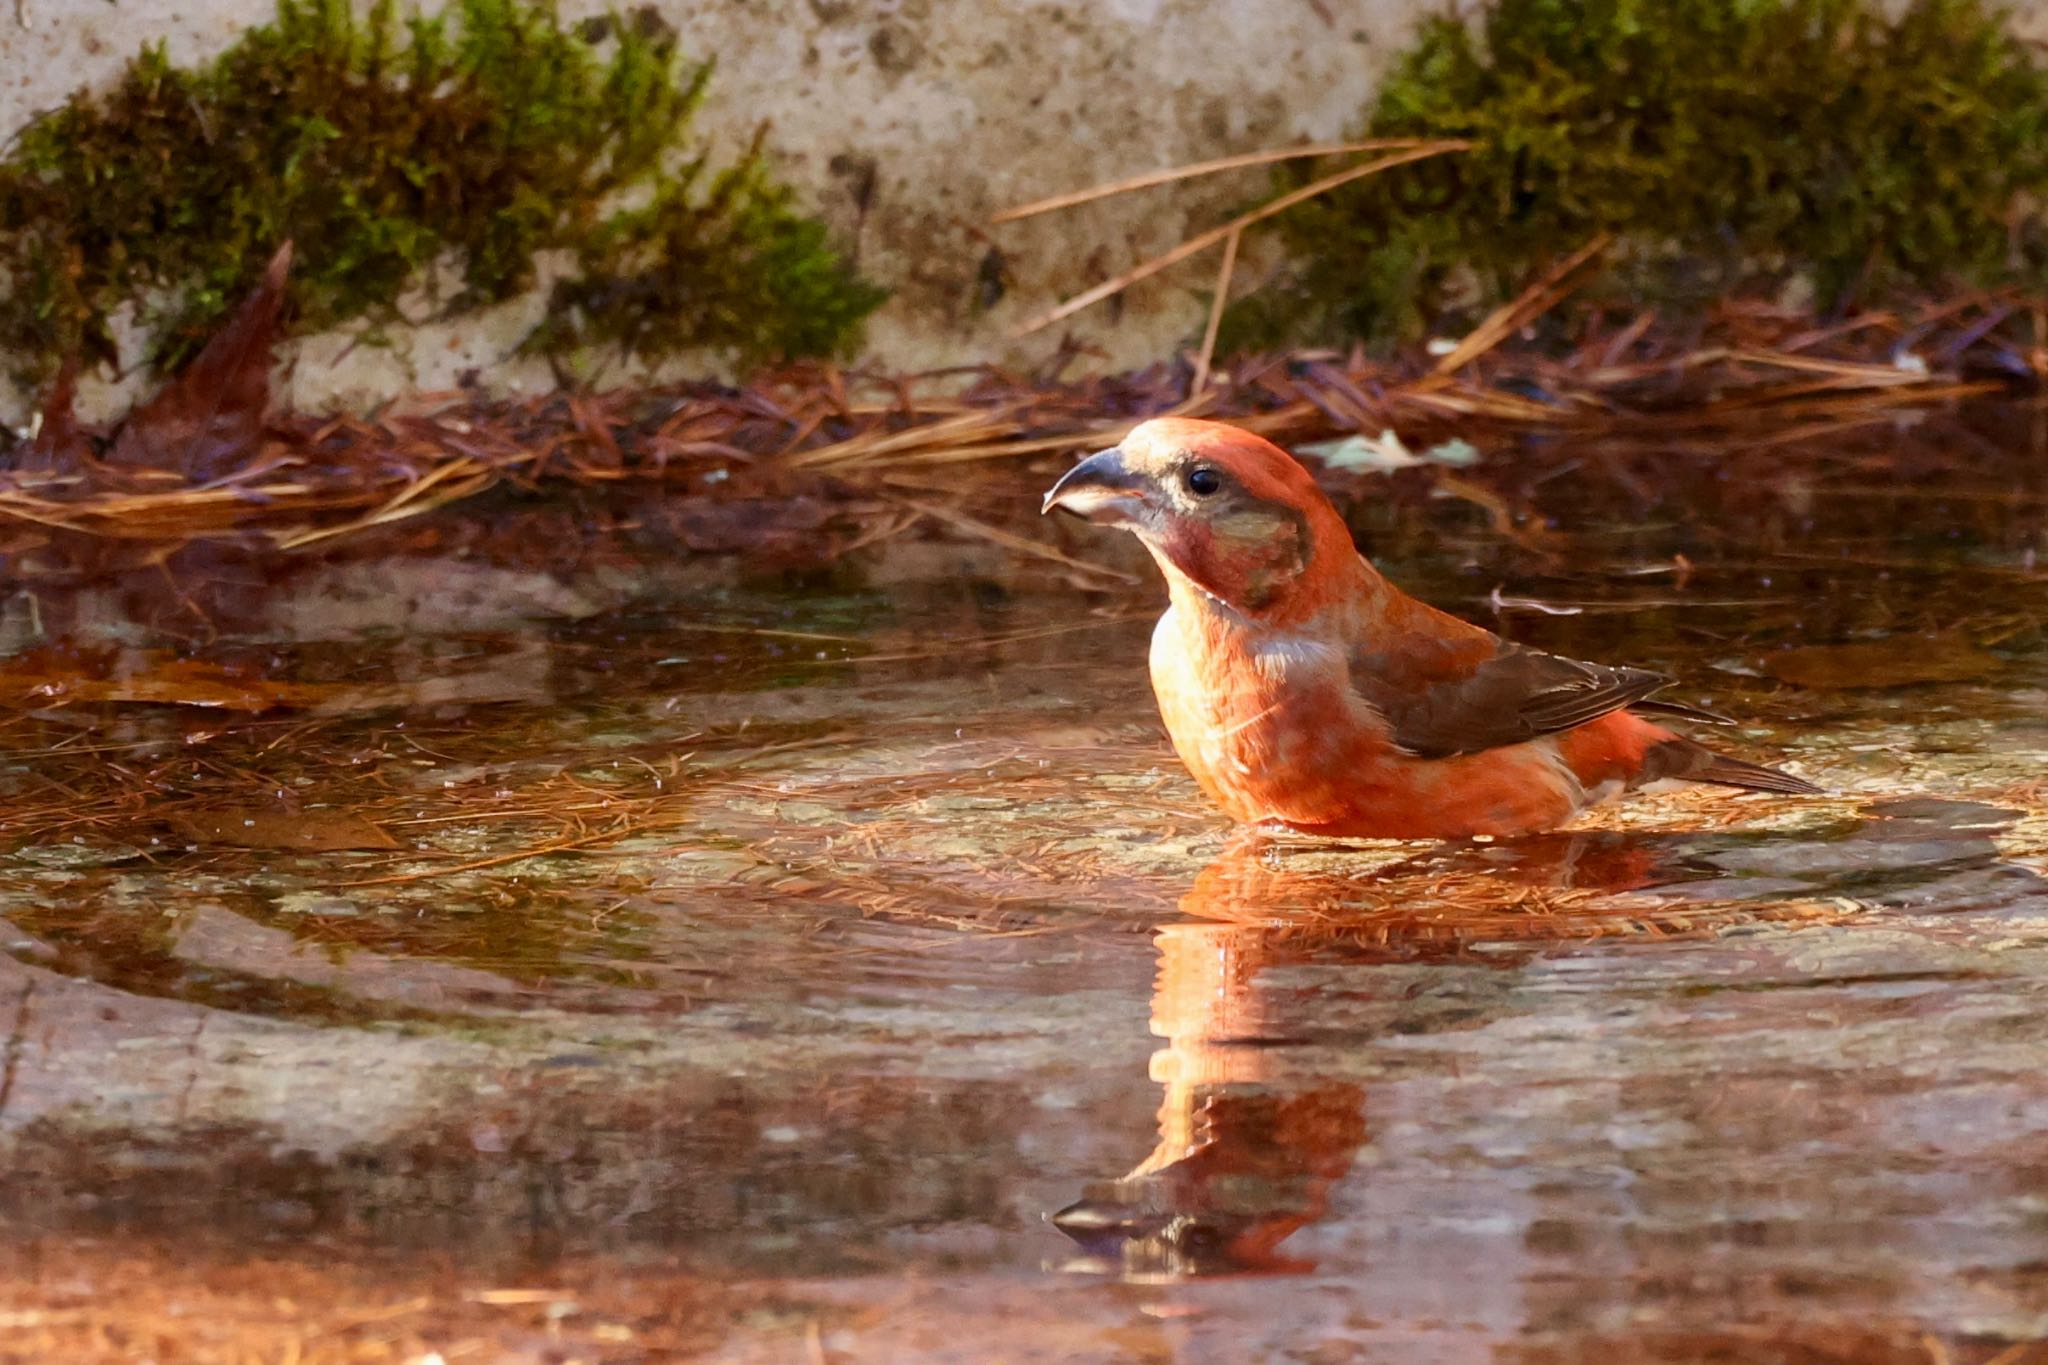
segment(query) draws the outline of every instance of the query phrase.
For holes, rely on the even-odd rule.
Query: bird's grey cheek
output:
[[[1136,509],[1125,527],[1137,535],[1154,552],[1170,560],[1176,557],[1170,553],[1169,541],[1173,539],[1170,535],[1169,516],[1161,509],[1148,503]]]
[[[1146,502],[1139,516],[1139,525],[1141,533],[1150,537],[1163,538],[1167,531],[1170,519],[1168,510],[1154,503]]]

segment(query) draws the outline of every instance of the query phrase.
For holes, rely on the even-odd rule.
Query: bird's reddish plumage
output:
[[[1219,423],[1163,418],[1139,426],[1119,447],[1077,467],[1047,499],[1139,533],[1165,573],[1173,603],[1154,634],[1150,673],[1174,746],[1201,787],[1234,819],[1326,836],[1426,838],[1513,834],[1555,827],[1590,802],[1659,778],[1688,778],[1784,791],[1812,790],[1799,778],[1720,756],[1625,709],[1663,682],[1653,673],[1583,664],[1520,648],[1402,594],[1358,554],[1338,513],[1298,461],[1257,436]]]

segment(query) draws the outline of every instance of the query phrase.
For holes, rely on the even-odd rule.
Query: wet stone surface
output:
[[[0,1357],[278,1358],[858,1360],[2011,1360],[2048,1329],[2048,830],[2038,503],[1988,525],[1981,499],[1928,500],[1914,544],[1860,510],[1787,542],[1747,520],[1588,539],[1569,569],[1475,528],[1469,509],[1435,506],[1389,570],[1454,610],[1500,619],[1516,639],[1678,674],[1681,695],[1743,719],[1722,741],[1828,785],[1822,800],[1683,789],[1600,810],[1569,832],[1495,844],[1248,847],[1229,839],[1164,748],[1142,672],[1154,585],[1103,594],[965,546],[902,556],[885,577],[737,584],[658,558],[577,574],[422,557],[339,567],[223,609],[202,642],[137,590],[9,606],[0,862]],[[1807,653],[1787,683],[1779,652],[1847,644],[1912,658],[1925,632],[1960,632],[1941,681],[1862,689]],[[1074,553],[1121,552],[1063,530]]]

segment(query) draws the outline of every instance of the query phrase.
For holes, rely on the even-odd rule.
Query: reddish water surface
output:
[[[1252,849],[1233,845],[1164,748],[1141,665],[1156,589],[1125,549],[1085,529],[1020,526],[1138,577],[1119,587],[970,543],[885,548],[852,569],[751,579],[637,542],[570,569],[421,553],[322,566],[267,590],[225,558],[166,589],[137,575],[52,587],[1,615],[6,873],[0,880],[0,1355],[18,1359],[1738,1361],[2021,1361],[2048,1330],[2048,837],[2039,460],[2013,422],[2001,466],[1971,449],[1892,484],[1858,466],[1740,496],[1693,490],[1622,518],[1611,481],[1545,483],[1555,525],[1509,524],[1458,500],[1359,510],[1389,569],[1440,602],[1543,646],[1673,671],[1684,696],[1744,718],[1721,742],[1792,766],[1834,793],[1811,801],[1691,790],[1639,800],[1558,835],[1489,845]]]

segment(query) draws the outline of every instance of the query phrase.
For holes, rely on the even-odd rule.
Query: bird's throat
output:
[[[1160,535],[1147,537],[1147,544],[1171,579],[1183,579],[1203,593],[1239,611],[1260,615],[1279,607],[1312,564],[1313,546],[1305,517],[1288,509],[1264,508],[1213,521],[1189,518],[1176,520]]]

